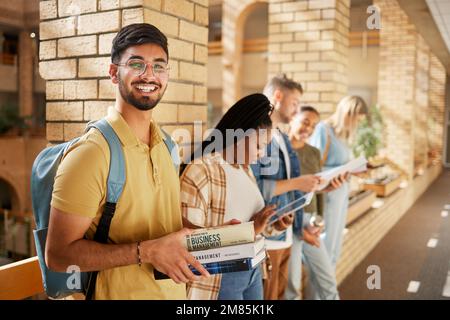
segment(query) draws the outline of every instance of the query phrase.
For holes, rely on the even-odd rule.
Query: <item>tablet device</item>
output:
[[[271,218],[268,224],[269,225],[273,224],[274,223],[281,218],[303,208],[304,207],[310,204],[312,199],[314,195],[314,192],[310,192],[299,198],[295,200],[276,210],[274,215]]]

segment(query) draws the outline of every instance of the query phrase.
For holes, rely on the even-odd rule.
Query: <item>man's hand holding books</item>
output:
[[[203,277],[207,277],[211,276],[198,260],[196,260],[192,254],[190,254],[185,245],[187,235],[191,234],[194,230],[186,228],[184,228],[179,231],[154,240],[149,240],[141,242],[141,249],[140,253],[142,262],[152,264],[154,268],[170,277],[175,283],[186,283],[190,281],[195,281],[199,280]],[[187,265],[192,265],[196,270],[200,272],[201,276],[194,275],[194,274]]]
[[[176,233],[176,237],[171,237],[171,242],[184,243],[184,247],[190,252],[187,254],[177,246],[169,246],[169,243],[160,243],[166,255],[163,256],[164,263],[155,264],[154,275],[156,280],[161,280],[171,278],[175,281],[184,282],[188,280],[196,281],[201,279],[201,277],[195,278],[195,275],[205,275],[205,269],[211,274],[215,274],[249,270],[254,268],[265,259],[264,238],[260,236],[255,238],[254,221],[238,223],[240,221],[233,219],[226,225],[191,230],[184,229]],[[172,258],[181,254],[180,259],[175,260]],[[185,269],[186,266],[194,275],[194,277]],[[166,262],[170,260],[174,261],[171,263]]]

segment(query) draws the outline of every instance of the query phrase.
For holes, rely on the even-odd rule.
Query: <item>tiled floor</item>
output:
[[[340,286],[340,294],[342,299],[450,299],[450,213],[450,206],[446,211],[445,206],[450,204],[450,171],[444,171],[442,175],[437,179],[415,204],[381,241],[373,250]],[[377,288],[373,270],[377,269],[369,266],[379,266],[380,288]],[[373,289],[368,289],[368,283],[372,285]]]

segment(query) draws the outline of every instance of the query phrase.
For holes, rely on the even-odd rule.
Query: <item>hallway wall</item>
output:
[[[303,1],[286,1],[282,3],[271,1],[269,5],[269,36],[268,49],[269,77],[282,71],[295,80],[300,82],[305,90],[303,97],[304,103],[316,106],[324,118],[333,112],[339,100],[348,93],[349,34],[350,26],[350,0],[325,1],[307,0]]]
[[[193,132],[193,121],[205,123],[207,118],[207,105],[206,73],[208,30],[208,0],[149,1],[136,0],[118,1],[95,0],[91,1],[76,1],[51,0],[41,1],[40,46],[42,53],[40,57],[40,73],[46,82],[47,116],[47,139],[52,142],[66,141],[83,133],[87,121],[97,119],[105,115],[107,107],[113,104],[115,96],[115,87],[111,82],[108,75],[112,39],[120,28],[132,23],[147,22],[155,25],[168,36],[170,59],[170,82],[161,104],[154,111],[153,115],[170,134],[177,128],[183,128]]]

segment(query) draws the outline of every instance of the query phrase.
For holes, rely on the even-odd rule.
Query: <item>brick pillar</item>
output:
[[[129,24],[144,22],[154,24],[169,38],[170,72],[169,85],[162,101],[154,111],[154,116],[170,133],[179,126],[193,131],[193,121],[207,122],[207,93],[206,82],[208,6],[207,0],[53,0],[40,0],[40,74],[46,80],[47,118],[47,140],[57,142],[70,139],[82,133],[86,122],[103,116],[114,100],[115,87],[109,79],[108,72],[112,39],[120,28]]]
[[[375,0],[374,4],[380,8],[382,16],[382,27],[380,31],[380,54],[378,92],[378,99],[385,124],[385,137],[387,156],[404,170],[409,178],[413,177],[419,163],[426,164],[428,160],[428,151],[430,140],[434,143],[430,148],[436,148],[436,132],[442,132],[443,123],[433,124],[429,115],[435,113],[436,117],[444,119],[439,108],[443,108],[443,102],[435,97],[442,95],[442,76],[436,76],[439,72],[435,59],[425,41],[415,28],[396,0]],[[430,101],[436,101],[435,107],[430,106]],[[430,57],[434,62],[430,62]]]
[[[305,92],[302,103],[314,105],[320,110],[325,118],[334,111],[337,103],[347,92],[347,74],[349,39],[350,13],[350,0],[326,0],[282,1],[272,0],[269,5],[269,42],[268,46],[269,56],[268,62],[269,66],[269,78],[277,73],[282,72],[293,78],[304,86]]]
[[[415,157],[414,155],[415,171],[420,167],[425,168],[428,161],[428,128],[427,114],[429,113],[428,106],[429,76],[430,50],[422,36],[418,34],[417,37],[417,47],[415,73],[415,118],[414,141],[414,149]]]
[[[435,154],[436,163],[441,163],[443,155],[443,142],[444,136],[445,114],[445,98],[446,76],[446,71],[443,65],[432,52],[430,56],[429,83],[429,113],[427,114],[428,124],[428,142],[430,150]]]
[[[19,76],[19,102],[20,112],[21,116],[31,116],[33,113],[33,82],[34,70],[33,61],[34,63],[33,54],[33,46],[32,42],[33,40],[30,36],[30,32],[24,31],[19,32],[19,70],[18,68]]]
[[[380,8],[382,16],[382,27],[380,31],[380,55],[378,85],[378,98],[385,125],[385,143],[388,157],[403,169],[408,177],[412,178],[414,171],[414,142],[415,114],[414,109],[416,45],[417,33],[406,15],[395,0],[375,0],[374,4]]]

